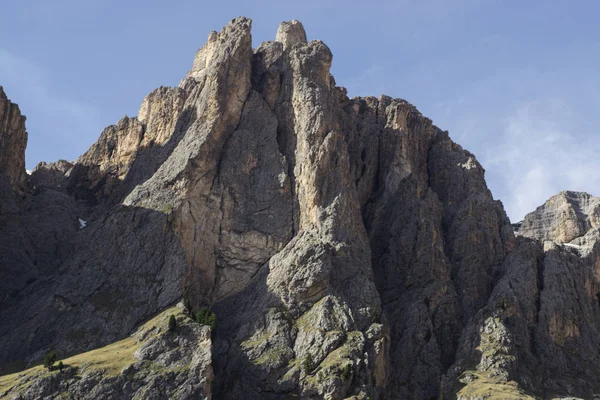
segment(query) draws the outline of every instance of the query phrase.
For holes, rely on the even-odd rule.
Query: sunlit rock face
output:
[[[524,219],[516,236],[500,202],[493,199],[475,156],[458,145],[406,100],[383,97],[350,98],[329,73],[334,57],[323,41],[309,41],[299,21],[282,22],[273,40],[252,48],[251,21],[240,16],[207,38],[178,87],[154,89],[143,101],[137,117],[126,117],[104,130],[95,144],[74,162],[40,163],[28,180],[5,171],[1,177],[0,249],[3,253],[0,286],[0,332],[0,369],[10,370],[38,360],[48,348],[70,355],[125,338],[134,327],[188,294],[192,308],[211,307],[219,317],[217,331],[201,340],[210,344],[214,384],[203,396],[230,399],[299,398],[426,399],[450,396],[472,400],[501,394],[590,396],[600,392],[600,339],[598,199],[582,193],[562,192]],[[16,145],[2,143],[0,155]]]
[[[549,199],[545,204],[526,216],[518,231],[519,235],[534,238],[542,241],[547,240],[559,243],[568,243],[583,236],[590,231],[600,227],[600,199],[583,192],[563,191]]]

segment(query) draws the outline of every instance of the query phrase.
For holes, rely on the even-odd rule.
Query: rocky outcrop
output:
[[[29,179],[31,188],[34,192],[38,192],[46,188],[59,189],[61,188],[66,189],[68,182],[68,177],[73,167],[72,163],[65,160],[60,160],[50,163],[43,162],[38,163],[32,172]]]
[[[577,238],[584,236],[588,231],[600,227],[600,199],[581,192],[563,191],[549,199],[546,203],[533,212],[527,215],[518,228],[518,234],[523,236],[537,239],[542,241],[547,240],[559,243],[568,243]]]
[[[14,190],[19,191],[23,189],[26,181],[25,158],[25,151],[28,136],[26,131],[25,124],[26,117],[21,114],[18,105],[12,103],[7,97],[0,85],[0,172],[3,172],[8,178],[11,185]]]
[[[218,33],[212,31],[178,88],[159,88],[146,97],[136,118],[127,117],[105,129],[96,143],[74,163],[41,164],[30,177],[35,189],[19,200],[9,188],[3,191],[0,250],[11,258],[0,272],[11,279],[3,287],[0,319],[12,323],[0,326],[0,367],[36,361],[50,347],[68,355],[120,340],[142,321],[186,295],[189,308],[211,307],[219,317],[212,352],[215,397],[224,399],[317,398],[399,398],[430,399],[443,395],[467,399],[504,394],[519,396],[577,395],[588,398],[600,392],[599,334],[600,324],[597,199],[566,191],[526,218],[516,236],[500,202],[487,190],[483,169],[476,159],[406,101],[383,96],[350,99],[329,73],[333,56],[323,41],[308,41],[299,21],[282,22],[274,40],[252,48],[251,20],[237,17]],[[148,351],[157,359],[172,358],[166,341]],[[105,384],[100,394],[123,386],[122,376]],[[156,384],[184,381],[159,374],[149,375]],[[143,378],[133,388],[153,388]],[[194,336],[181,355],[193,352]]]

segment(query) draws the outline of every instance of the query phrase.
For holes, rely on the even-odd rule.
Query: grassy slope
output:
[[[535,400],[536,398],[527,394],[520,388],[516,382],[512,381],[503,381],[497,378],[491,377],[489,373],[476,371],[466,371],[463,375],[468,374],[476,378],[464,386],[456,393],[457,398],[468,399],[495,399],[518,400]]]
[[[98,370],[102,370],[105,377],[119,375],[122,369],[132,364],[136,361],[133,356],[134,352],[141,347],[143,343],[152,336],[152,332],[168,326],[168,320],[171,315],[175,315],[178,319],[183,318],[182,310],[176,306],[162,312],[141,326],[134,335],[106,346],[73,356],[63,360],[65,367],[77,368],[79,372]],[[0,397],[4,397],[9,389],[15,389],[20,392],[30,384],[33,378],[39,378],[51,374],[60,373],[56,371],[49,371],[41,365],[23,371],[0,377]]]

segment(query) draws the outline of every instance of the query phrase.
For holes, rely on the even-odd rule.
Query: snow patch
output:
[[[476,168],[476,164],[473,158],[471,157],[469,157],[467,161],[463,164],[459,163],[457,165],[467,170],[470,170]]]
[[[30,170],[26,169],[26,171],[27,175],[31,175],[32,174],[32,170]]]
[[[86,228],[85,227],[87,226],[87,222],[83,220],[80,218],[79,217],[80,229]]]

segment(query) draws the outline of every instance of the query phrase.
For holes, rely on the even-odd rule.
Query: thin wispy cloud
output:
[[[586,191],[600,196],[600,143],[597,139],[597,134],[580,131],[586,129],[584,117],[577,114],[569,104],[560,98],[551,98],[519,104],[505,120],[502,137],[498,138],[498,143],[485,151],[482,161],[488,172],[493,178],[490,185],[495,193],[499,194],[508,213],[514,221],[518,221],[550,197],[562,190]]]

